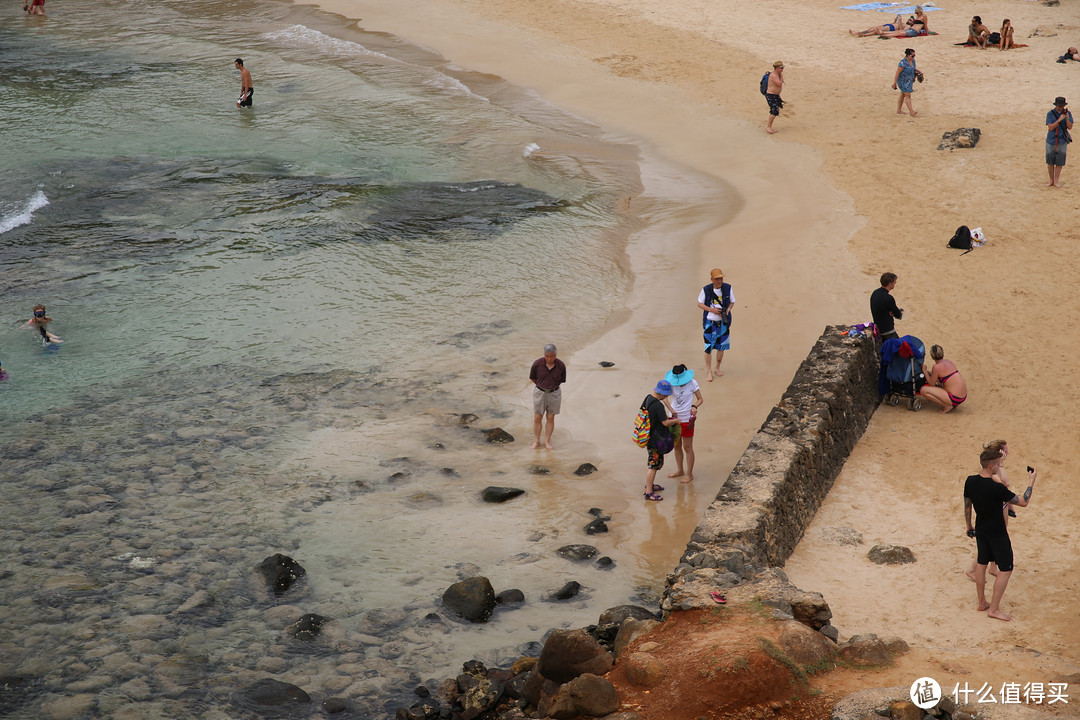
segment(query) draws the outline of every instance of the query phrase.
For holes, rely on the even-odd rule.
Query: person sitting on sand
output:
[[[892,23],[875,26],[862,31],[857,32],[849,29],[849,33],[856,36],[863,37],[876,35],[880,35],[884,33],[893,32],[904,28],[903,20],[901,15],[896,15]]]
[[[972,22],[969,26],[969,34],[965,44],[972,45],[976,45],[985,49],[990,33],[989,29],[982,22],[981,17],[976,15],[972,17]]]
[[[935,362],[932,370],[928,373],[924,365],[923,370],[927,377],[927,383],[920,389],[920,394],[942,407],[941,413],[948,413],[966,400],[968,389],[966,382],[960,374],[952,361],[945,359],[943,350],[940,345],[932,345],[930,355]]]
[[[37,328],[44,342],[59,343],[63,342],[59,337],[51,333],[46,330],[46,325],[52,322],[52,318],[46,317],[46,308],[42,305],[36,305],[33,309],[33,316],[25,323],[24,328],[33,327]]]
[[[1011,20],[1005,19],[1000,31],[999,50],[1014,49],[1016,46],[1013,41],[1013,37],[1014,29],[1011,24]]]

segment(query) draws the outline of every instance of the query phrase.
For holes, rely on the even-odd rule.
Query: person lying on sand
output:
[[[1076,61],[1080,62],[1080,50],[1074,47],[1070,47],[1066,53],[1058,58],[1057,62],[1065,64],[1068,61]]]
[[[887,32],[894,32],[904,28],[902,16],[897,14],[891,24],[884,24],[872,27],[865,30],[857,32],[849,29],[849,33],[856,36],[863,37],[875,35],[880,35]]]
[[[920,20],[917,16],[908,20],[905,29],[899,29],[893,32],[883,32],[878,37],[885,38],[912,37],[929,34],[927,33],[924,14],[924,20]]]

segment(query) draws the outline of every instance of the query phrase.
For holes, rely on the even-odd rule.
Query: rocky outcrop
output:
[[[612,655],[599,644],[597,640],[581,629],[573,630],[554,630],[545,644],[536,667],[537,672],[546,679],[559,683],[565,683],[580,675],[587,673],[604,676],[611,668],[614,661]]]

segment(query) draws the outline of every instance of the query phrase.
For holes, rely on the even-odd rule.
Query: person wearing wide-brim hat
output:
[[[677,466],[676,472],[669,474],[668,478],[682,478],[681,483],[692,483],[695,460],[695,455],[693,446],[694,430],[698,409],[703,402],[703,397],[698,384],[694,379],[694,371],[682,364],[674,366],[664,379],[673,386],[670,401],[672,410],[679,421],[679,425],[672,428],[675,438],[674,453]]]
[[[1069,131],[1073,125],[1073,119],[1071,113],[1067,108],[1067,103],[1064,97],[1058,96],[1054,102],[1054,108],[1046,114],[1047,133],[1045,154],[1049,177],[1048,187],[1062,187],[1059,180],[1061,171],[1065,164],[1067,146],[1072,140]]]
[[[679,424],[678,416],[669,417],[666,401],[673,391],[672,385],[667,380],[660,380],[650,394],[645,397],[640,407],[649,414],[650,432],[647,447],[648,452],[647,471],[644,498],[650,501],[660,501],[664,498],[658,494],[664,487],[654,482],[657,471],[664,466],[664,454],[672,449],[672,433],[670,428]]]

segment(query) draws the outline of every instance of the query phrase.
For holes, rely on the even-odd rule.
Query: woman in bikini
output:
[[[901,15],[896,15],[891,24],[885,24],[869,28],[866,30],[857,32],[849,29],[849,33],[856,36],[863,37],[875,35],[879,35],[900,30],[904,27]]]
[[[1013,34],[1014,30],[1009,19],[1004,19],[1000,33],[999,50],[1012,49],[1016,46],[1013,41]]]
[[[924,372],[927,376],[927,383],[920,389],[920,394],[942,407],[941,413],[947,413],[964,402],[968,393],[968,388],[965,380],[959,373],[954,363],[944,358],[943,349],[938,345],[932,345],[931,350],[931,356],[935,362],[931,371],[927,372],[924,365]]]
[[[916,6],[914,17],[910,18],[905,24],[907,28],[898,28],[892,32],[879,33],[881,37],[891,38],[902,37],[912,37],[929,34],[926,14],[921,6]]]

